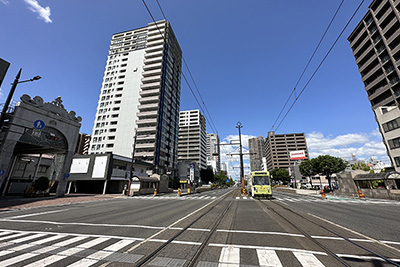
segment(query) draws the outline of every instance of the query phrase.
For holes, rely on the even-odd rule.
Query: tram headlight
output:
[[[254,191],[257,192],[258,192],[257,188],[255,187],[254,186]]]

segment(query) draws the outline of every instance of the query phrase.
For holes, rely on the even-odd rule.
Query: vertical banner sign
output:
[[[194,181],[194,164],[190,164],[190,181]]]

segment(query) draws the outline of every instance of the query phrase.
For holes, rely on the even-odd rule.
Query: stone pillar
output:
[[[72,162],[73,154],[74,156],[74,151],[68,151],[65,156],[63,165],[62,169],[61,174],[59,177],[58,185],[57,188],[56,193],[56,197],[62,197],[64,196],[67,189],[68,182],[68,178],[66,176],[69,172],[70,167]]]

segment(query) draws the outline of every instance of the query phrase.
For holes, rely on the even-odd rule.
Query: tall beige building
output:
[[[275,132],[268,132],[268,135],[266,139],[264,148],[266,159],[267,165],[267,169],[270,170],[277,168],[288,169],[294,163],[290,159],[290,152],[299,151],[304,151],[306,159],[310,159],[309,158],[308,150],[304,133],[279,134],[278,136]]]
[[[250,167],[251,171],[261,171],[262,169],[262,159],[264,156],[264,143],[265,141],[263,136],[260,136],[256,138],[250,138],[248,141],[249,150],[250,156]]]
[[[175,168],[177,161],[177,154],[181,77],[181,63],[182,53],[169,22],[164,20],[154,23],[150,23],[145,27],[114,34],[112,38],[103,79],[90,146],[89,154],[99,154],[108,152],[122,156],[131,157],[135,146],[134,158],[153,164],[153,172],[162,173]]]
[[[205,118],[199,110],[190,110],[186,111],[180,111],[179,128],[178,158],[178,162],[196,162],[200,169],[207,169],[207,155],[206,122]]]

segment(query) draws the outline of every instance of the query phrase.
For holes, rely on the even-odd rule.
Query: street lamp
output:
[[[21,83],[30,82],[41,79],[41,77],[40,76],[36,76],[31,79],[22,81],[19,81],[20,76],[22,71],[22,68],[21,68],[16,76],[16,77],[13,83],[11,84],[12,86],[5,103],[4,104],[3,109],[0,116],[0,130],[3,125],[5,117],[5,115],[9,107],[9,105],[10,103],[16,88],[17,84]]]

